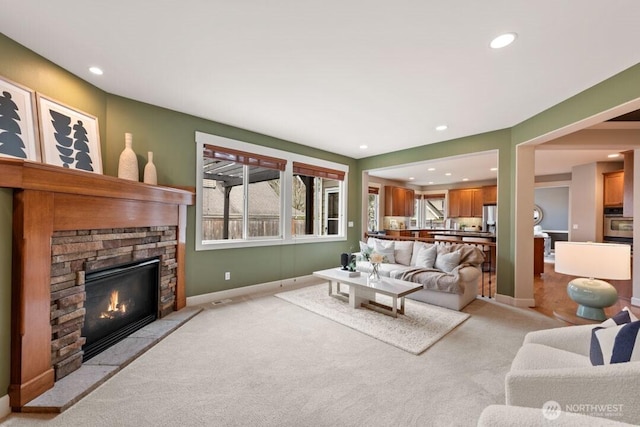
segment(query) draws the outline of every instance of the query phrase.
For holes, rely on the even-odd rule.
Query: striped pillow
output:
[[[601,323],[601,327],[610,327],[614,326],[633,322],[639,320],[630,311],[626,305],[622,310],[615,315]]]
[[[593,366],[601,365],[627,362],[632,361],[640,361],[640,341],[638,338],[640,327],[640,321],[636,321],[619,325],[613,327],[597,327],[592,330],[592,335],[590,353],[590,359]]]

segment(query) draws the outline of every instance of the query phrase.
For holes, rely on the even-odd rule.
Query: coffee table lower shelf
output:
[[[362,307],[376,311],[396,318],[398,314],[404,314],[405,308],[405,296],[422,289],[422,285],[391,278],[381,278],[375,281],[370,281],[366,276],[348,277],[340,273],[339,269],[329,269],[312,273],[315,276],[327,280],[328,284],[328,294],[333,297],[347,300],[352,308],[356,309]],[[392,300],[392,305],[387,305],[376,301],[376,294],[388,295]],[[340,289],[341,283],[350,287],[348,293]]]

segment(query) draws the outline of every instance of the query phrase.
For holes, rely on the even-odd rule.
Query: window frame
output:
[[[312,243],[317,242],[347,241],[347,210],[349,166],[347,165],[245,142],[197,131],[195,135],[196,151],[196,206],[195,251],[249,247]],[[253,237],[246,239],[222,240],[202,241],[202,227],[203,209],[202,202],[204,157],[203,152],[205,145],[211,145],[236,151],[286,160],[286,165],[281,175],[280,222],[281,236]],[[341,181],[339,193],[339,233],[334,235],[293,235],[290,225],[292,221],[292,198],[293,162],[301,163],[343,172],[345,178]],[[249,215],[245,210],[244,215]]]

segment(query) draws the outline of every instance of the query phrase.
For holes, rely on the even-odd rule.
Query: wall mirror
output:
[[[533,217],[534,219],[534,225],[538,225],[542,220],[543,218],[543,214],[542,210],[538,205],[534,205]]]

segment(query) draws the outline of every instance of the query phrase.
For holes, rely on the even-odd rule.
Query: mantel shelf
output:
[[[17,189],[34,190],[80,195],[156,202],[183,205],[194,205],[194,192],[183,189],[151,185],[84,171],[66,169],[62,167],[17,159],[5,158],[0,158],[0,187]]]

